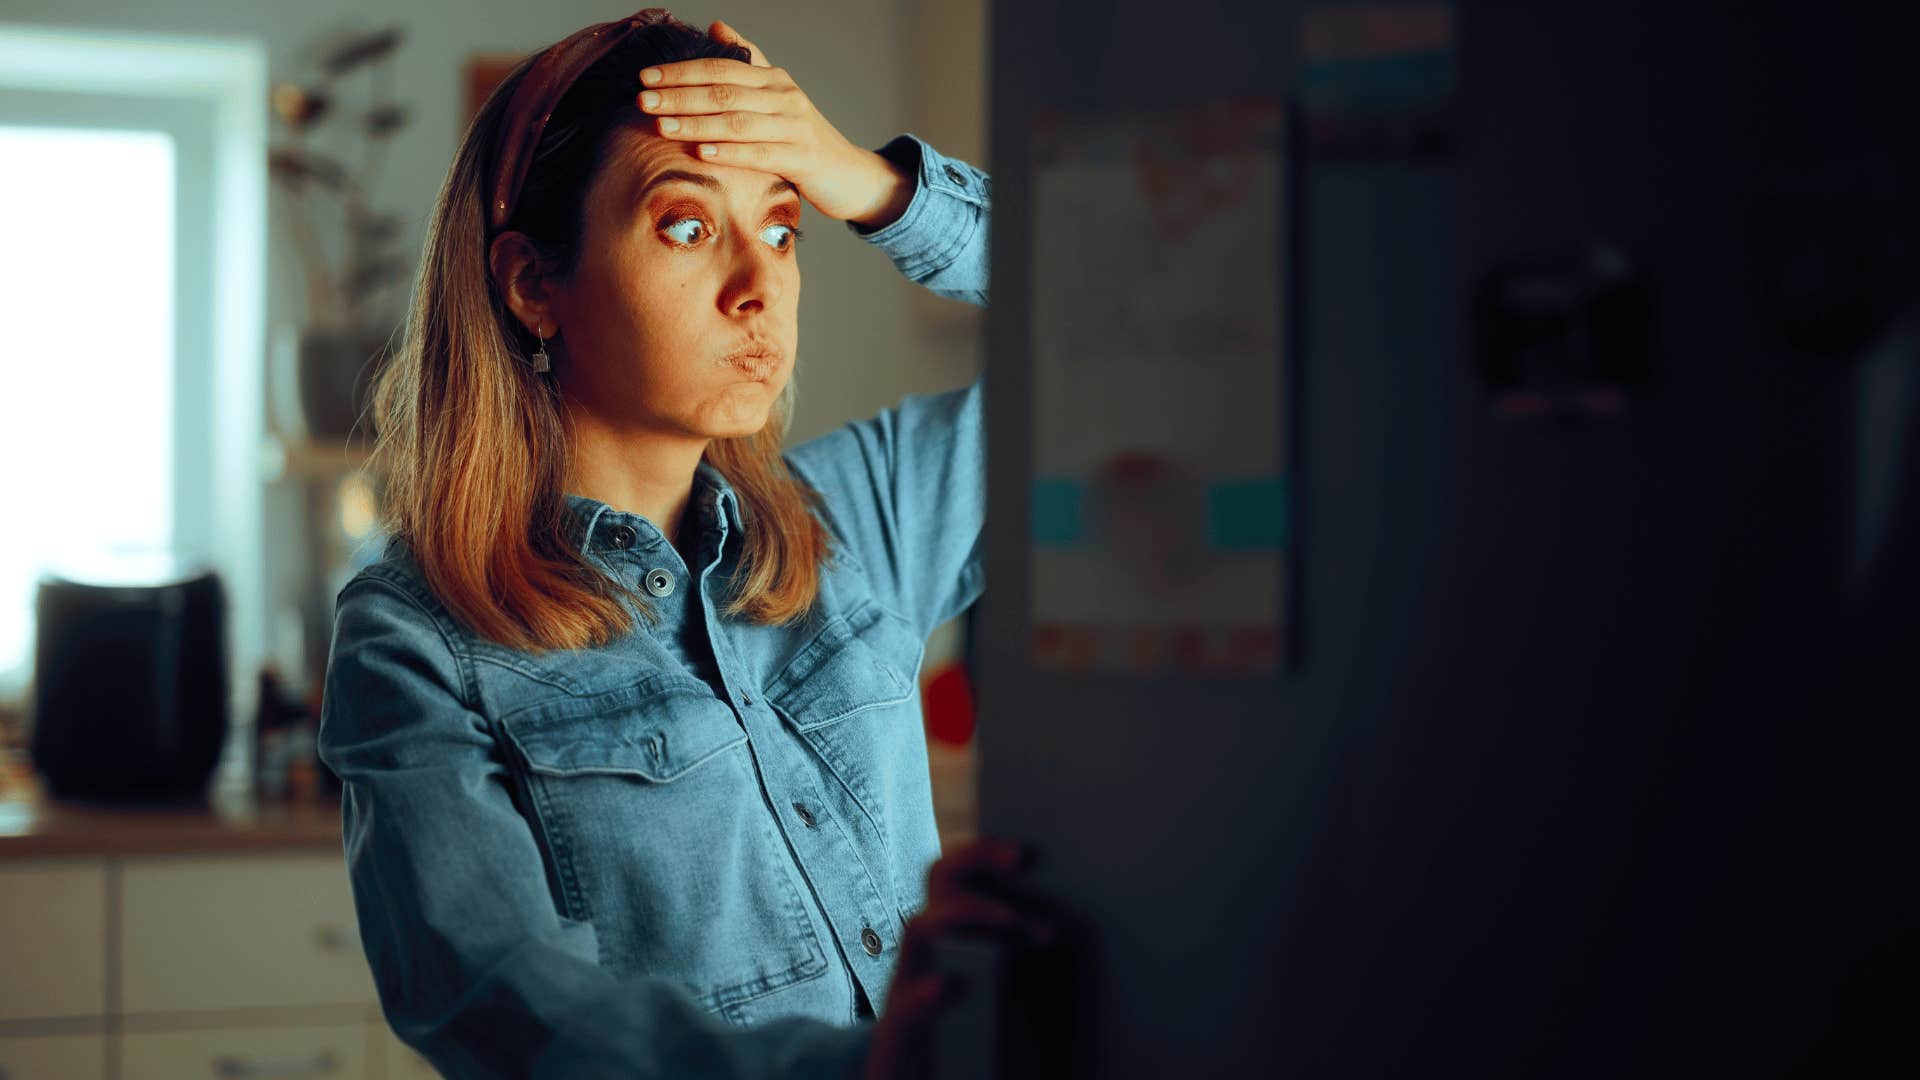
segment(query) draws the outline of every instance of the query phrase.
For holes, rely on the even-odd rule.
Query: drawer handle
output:
[[[217,1057],[214,1063],[216,1075],[223,1078],[296,1077],[330,1074],[336,1072],[341,1064],[332,1050],[324,1050],[309,1061],[254,1061],[231,1057]]]
[[[315,939],[322,949],[328,951],[346,951],[357,939],[357,935],[334,925],[323,925],[315,928]]]

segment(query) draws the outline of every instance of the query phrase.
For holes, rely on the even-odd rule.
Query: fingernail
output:
[[[658,106],[661,99],[659,93],[652,91],[644,91],[641,97],[644,106],[650,108]]]
[[[662,119],[661,124],[661,129],[663,132],[670,133],[678,131],[680,127],[680,121],[671,117]]]
[[[642,82],[650,85],[658,83],[662,79],[662,74],[660,70],[656,68],[646,68],[640,73]]]
[[[699,147],[699,154],[704,157],[713,157],[716,151],[716,147],[710,144],[704,144]]]

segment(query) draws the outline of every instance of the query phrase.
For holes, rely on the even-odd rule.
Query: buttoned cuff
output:
[[[935,271],[951,262],[969,238],[969,226],[982,219],[991,202],[991,177],[964,161],[944,155],[910,131],[896,137],[875,151],[915,177],[916,185],[911,201],[898,219],[878,230],[869,231],[848,220],[846,224],[853,233],[882,250],[907,276],[914,277]]]

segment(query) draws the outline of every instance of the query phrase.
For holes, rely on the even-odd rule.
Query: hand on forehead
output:
[[[747,48],[751,57],[746,63],[726,58],[705,58],[654,65],[640,71],[639,79],[655,96],[639,100],[643,111],[710,115],[741,107],[742,92],[778,90],[782,85],[797,90],[787,72],[772,67],[761,50],[723,21],[714,21],[708,32],[714,40]],[[762,92],[751,99],[764,107],[754,111],[769,112],[775,95]]]
[[[713,177],[727,188],[739,187],[743,195],[761,196],[773,181],[787,183],[778,175],[747,166],[700,156],[697,143],[662,137],[643,121],[639,124],[625,126],[612,153],[613,179],[624,186],[624,197],[635,197],[660,174],[670,171]]]
[[[842,220],[870,214],[887,201],[895,179],[875,154],[855,146],[824,117],[785,69],[768,64],[764,54],[725,23],[715,23],[709,33],[717,40],[747,47],[753,62],[707,58],[652,65],[637,73],[637,106],[661,138],[691,144],[699,161],[749,168],[788,179],[805,200],[828,217]]]

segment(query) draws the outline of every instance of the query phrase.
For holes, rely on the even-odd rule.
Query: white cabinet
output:
[[[106,1010],[106,977],[109,965],[106,950],[106,870],[103,859],[30,859],[0,864],[0,974],[0,1020],[45,1019],[102,1015]]]
[[[274,1078],[278,1080],[344,1080],[370,1077],[367,1025],[363,1022],[340,1025],[245,1028],[214,1028],[125,1034],[121,1036],[120,1075],[124,1080],[226,1080],[230,1078]]]
[[[0,1080],[106,1080],[106,1036],[101,1034],[86,1035],[0,1036]]]
[[[0,1080],[171,1080],[264,1077],[339,1080],[434,1080],[435,1070],[394,1036],[382,1018],[360,941],[345,865],[338,851],[300,851],[14,859],[0,863]]]
[[[361,947],[344,864],[339,856],[212,856],[127,860],[121,876],[121,1009],[127,1013],[353,1003],[371,1005],[378,1000]]]

